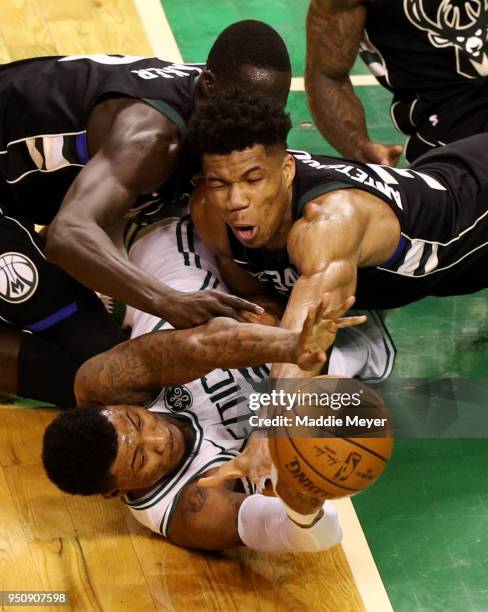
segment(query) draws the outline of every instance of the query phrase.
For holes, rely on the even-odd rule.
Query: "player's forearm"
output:
[[[265,363],[288,362],[296,362],[298,358],[298,349],[299,331],[285,329],[250,323],[241,323],[237,324],[231,319],[217,318],[199,329],[199,333],[194,336],[195,349],[192,357],[196,363],[209,368],[228,368],[251,367]]]
[[[354,92],[349,75],[357,55],[366,20],[366,10],[356,2],[350,3],[346,11],[333,10],[338,5],[330,0],[311,0],[307,18],[307,58],[305,83],[311,110],[320,131],[336,149],[346,156],[359,158],[356,150],[361,141],[367,139],[364,110],[360,101]]]
[[[308,312],[310,306],[318,306],[326,293],[329,297],[329,304],[333,308],[344,302],[350,296],[354,295],[356,286],[356,267],[346,260],[338,260],[330,263],[325,271],[306,276],[302,275],[296,283],[281,322],[281,328],[297,331],[301,329]],[[292,362],[284,363],[274,362],[271,371],[272,379],[306,378],[320,374],[323,364],[318,364],[314,370],[303,370]],[[325,344],[319,347],[326,352],[335,340],[335,335],[330,337],[324,336]]]
[[[171,300],[177,292],[141,270],[132,264],[120,253],[104,230],[93,222],[84,221],[76,223],[55,222],[49,231],[46,249],[46,255],[50,261],[61,267],[84,285],[94,290],[113,297],[138,309],[159,316],[164,316],[165,302],[171,305]]]
[[[370,160],[365,159],[361,152],[362,145],[369,140],[366,124],[364,109],[361,102],[354,92],[350,79],[346,77],[339,79],[332,79],[325,76],[313,74],[307,77],[306,85],[311,112],[319,130],[326,139],[344,156],[366,162]]]
[[[147,334],[121,344],[106,352],[91,358],[78,371],[75,382],[75,392],[78,404],[94,403],[103,404],[131,403],[144,404],[164,387],[187,383],[200,377],[217,368],[230,368],[251,367],[274,361],[297,361],[299,332],[248,323],[238,323],[231,319],[219,317],[204,325],[188,330],[168,330]]]

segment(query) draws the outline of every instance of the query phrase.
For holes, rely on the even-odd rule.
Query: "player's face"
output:
[[[119,492],[123,492],[141,489],[152,486],[165,476],[175,470],[182,460],[185,453],[185,441],[182,431],[172,423],[143,408],[130,406],[110,406],[104,411],[107,417],[116,429],[118,441],[118,452],[111,470],[116,479],[116,485]]]
[[[225,155],[205,154],[203,160],[207,189],[206,198],[211,206],[217,207],[223,219],[239,241],[249,248],[260,248],[266,245],[271,248],[283,246],[290,223],[291,215],[291,188],[295,167],[293,157],[279,148],[267,150],[263,145],[256,145],[250,148]]]

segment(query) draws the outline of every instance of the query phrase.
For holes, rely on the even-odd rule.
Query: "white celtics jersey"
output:
[[[266,380],[269,372],[266,366],[236,370],[215,369],[206,376],[183,385],[164,388],[154,402],[148,406],[149,410],[188,420],[194,432],[194,443],[191,453],[176,472],[153,488],[148,494],[136,500],[124,500],[137,520],[152,530],[166,537],[182,489],[211,469],[219,466],[237,456],[243,448],[250,434],[248,422],[251,412],[248,406],[248,399],[253,390],[253,386]],[[218,274],[213,258],[195,234],[190,220],[187,216],[183,219],[169,219],[157,226],[135,243],[129,253],[130,260],[142,269],[175,288],[184,291],[197,291],[208,287],[226,290]],[[132,338],[148,332],[172,328],[168,323],[153,316],[139,311],[132,311]],[[242,482],[247,493],[254,492],[251,483],[247,480]]]

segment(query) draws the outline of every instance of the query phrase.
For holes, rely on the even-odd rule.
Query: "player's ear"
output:
[[[296,166],[295,159],[292,155],[287,153],[284,159],[283,164],[283,170],[285,182],[287,187],[291,185],[295,176]]]
[[[216,79],[214,73],[210,69],[206,68],[202,71],[199,80],[201,93],[205,98],[214,95],[215,91],[215,83]]]

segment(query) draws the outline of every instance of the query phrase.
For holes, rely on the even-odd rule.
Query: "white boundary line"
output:
[[[133,0],[150,44],[156,57],[176,63],[183,63],[182,57],[171,29],[165,14],[160,0]]]
[[[139,15],[149,42],[155,55],[163,59],[177,63],[182,63],[183,59],[180,52],[173,33],[169,24],[160,0],[133,0]],[[354,86],[361,86],[380,85],[373,75],[367,74],[365,75],[351,75],[351,81]],[[293,77],[291,85],[291,91],[305,91],[304,81],[304,77]],[[204,62],[204,58],[200,61]]]
[[[393,609],[358,518],[350,497],[331,501],[338,512],[343,530],[342,546],[356,584],[359,593],[368,612],[393,612]]]
[[[380,84],[373,75],[368,74],[366,75],[351,75],[351,79],[353,86],[376,86]],[[304,81],[304,77],[293,77],[291,84],[291,91],[305,91]]]

